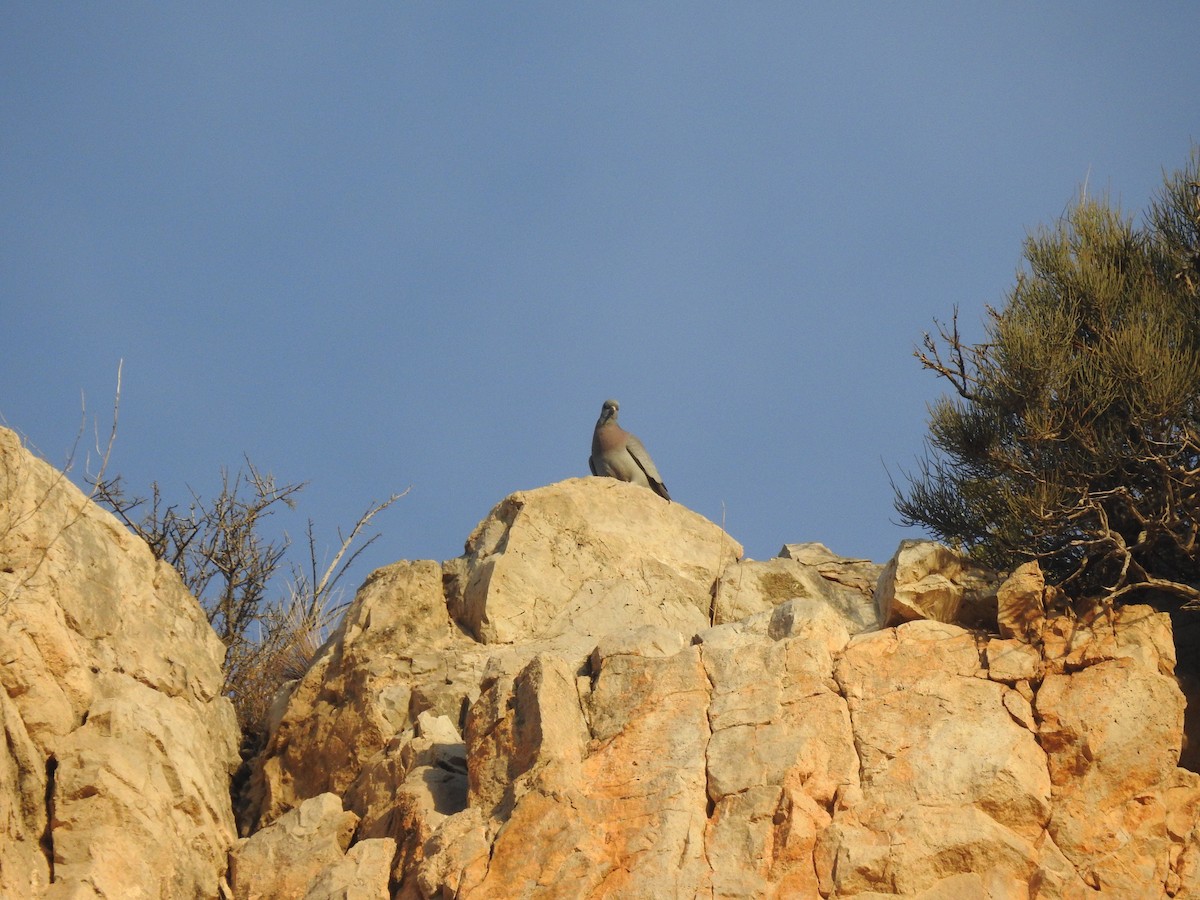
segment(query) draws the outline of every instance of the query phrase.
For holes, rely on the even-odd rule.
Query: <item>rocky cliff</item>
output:
[[[887,567],[837,557],[818,544],[790,545],[773,561],[751,562],[721,529],[680,505],[615,480],[589,477],[511,495],[478,526],[455,561],[397,563],[372,573],[307,673],[277,698],[268,741],[237,804],[241,838],[233,839],[225,788],[234,745],[228,709],[214,693],[216,649],[193,602],[108,519],[59,482],[35,484],[27,496],[67,495],[61,515],[8,501],[0,530],[5,608],[3,712],[9,752],[0,758],[0,805],[11,840],[0,851],[0,885],[28,887],[28,896],[196,896],[345,898],[522,897],[882,897],[967,898],[1200,897],[1200,776],[1179,767],[1184,711],[1168,618],[1144,607],[1068,609],[1030,565],[1002,582],[933,544],[905,544]],[[95,880],[134,841],[147,841],[146,862],[129,863],[129,890]],[[8,442],[9,469],[55,476]],[[114,716],[114,682],[135,692],[139,708]],[[136,777],[110,750],[138,747]],[[195,728],[159,727],[168,705]],[[168,845],[180,852],[169,865],[154,848]]]
[[[86,498],[63,475],[24,450],[13,433],[0,428],[0,716],[5,741],[0,754],[0,817],[5,831],[0,846],[0,898],[114,898],[216,897],[227,865],[227,849],[236,836],[228,792],[230,775],[237,763],[238,730],[231,703],[221,695],[223,648],[199,607],[170,567],[157,562],[146,545]]]

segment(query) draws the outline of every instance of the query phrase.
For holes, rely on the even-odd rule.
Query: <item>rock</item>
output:
[[[1023,683],[1027,684],[1041,680],[1044,671],[1043,658],[1035,647],[1019,639],[990,639],[986,647],[988,671],[988,678],[1012,685]]]
[[[389,900],[389,874],[396,847],[394,839],[387,838],[361,840],[348,850],[345,856],[322,870],[310,884],[307,891],[303,896],[304,900]]]
[[[0,753],[0,814],[4,817],[6,839],[0,843],[0,896],[216,897],[226,866],[226,851],[235,838],[229,795],[230,775],[238,763],[238,731],[231,704],[221,695],[223,646],[173,570],[155,560],[146,544],[93,504],[62,474],[24,450],[14,433],[0,428],[0,710],[8,748]]]
[[[427,710],[460,723],[469,697],[476,694],[487,655],[473,652],[478,645],[456,629],[447,614],[442,585],[442,567],[436,562],[401,562],[372,573],[363,584],[341,622],[301,680],[292,687],[283,712],[253,770],[240,826],[245,833],[270,822],[303,800],[329,791],[346,797],[347,805],[366,814],[367,800],[346,795],[370,759],[383,752],[397,735],[413,728],[419,715]]]
[[[473,532],[464,556],[441,565],[433,562],[398,563],[372,574],[362,586],[341,624],[307,674],[295,687],[253,773],[242,825],[244,832],[268,823],[304,798],[332,790],[373,821],[391,814],[370,807],[374,801],[348,793],[362,770],[395,739],[406,742],[419,714],[428,709],[465,728],[467,705],[478,697],[485,667],[492,658],[503,659],[513,675],[542,649],[553,649],[577,667],[584,662],[600,636],[638,623],[689,636],[708,625],[713,587],[721,568],[740,557],[742,549],[719,528],[676,502],[668,505],[649,492],[613,479],[585,478],[515,494],[497,506]]]
[[[473,709],[468,731],[468,756],[472,761],[472,794],[481,804],[448,820],[443,829],[460,818],[475,823],[474,810],[481,809],[491,851],[488,866],[461,875],[453,883],[460,895],[485,897],[688,896],[707,875],[704,847],[706,788],[704,759],[708,684],[698,647],[687,647],[668,657],[621,653],[601,658],[592,691],[566,705],[575,689],[567,671],[536,661],[510,683],[498,680]],[[481,835],[470,827],[427,857],[422,885],[431,883],[430,873],[454,869],[445,859],[470,859]]]
[[[834,671],[848,704],[859,761],[860,789],[821,836],[817,871],[823,891],[849,896],[862,891],[891,891],[910,894],[931,889],[944,878],[969,873],[989,879],[1014,879],[1026,884],[1037,870],[1035,843],[1049,820],[1051,787],[1035,732],[1012,716],[1004,701],[1013,691],[988,679],[975,636],[956,626],[925,620],[851,640]]]
[[[923,540],[905,540],[884,569],[873,597],[883,624],[891,626],[918,619],[927,619],[974,628],[993,629],[997,619],[996,574],[980,567],[941,544]]]
[[[483,810],[490,818],[506,819],[522,792],[541,782],[554,781],[560,768],[577,766],[584,755],[589,736],[576,687],[574,672],[558,656],[537,656],[513,677],[492,668],[486,673],[479,700],[472,705],[467,724],[468,804]]]
[[[1169,617],[1144,606],[1129,606],[1115,609],[1099,605],[1076,616],[1058,616],[1047,620],[1042,632],[1043,654],[1047,670],[1059,673],[1069,673],[1100,662],[1118,659],[1133,659],[1139,668],[1173,678],[1176,659]]]
[[[706,753],[708,792],[712,807],[706,835],[706,852],[714,894],[721,896],[816,896],[819,887],[812,863],[816,839],[831,825],[833,808],[839,794],[858,787],[858,760],[847,706],[832,677],[832,656],[827,645],[797,637],[730,650],[704,648],[704,661],[712,686],[708,709],[712,733]]]
[[[830,654],[840,651],[850,639],[851,633],[847,626],[845,618],[837,607],[815,599],[792,599],[780,604],[771,611],[766,634],[774,641],[792,637],[802,637],[822,644]]]
[[[816,542],[785,544],[777,555],[781,558],[791,559],[814,568],[824,578],[853,589],[864,596],[872,597],[884,567],[867,559],[852,559],[839,557],[823,544]]]
[[[321,784],[338,785],[345,806],[361,816],[355,839],[395,839],[392,881],[395,897],[774,897],[1077,898],[1111,886],[1113,896],[1188,896],[1200,882],[1200,777],[1176,768],[1182,700],[1172,676],[1174,656],[1166,617],[1138,608],[1045,618],[1039,630],[1010,617],[1007,638],[924,617],[881,630],[856,613],[870,575],[864,561],[839,561],[817,545],[790,545],[789,556],[762,563],[725,561],[713,595],[714,569],[685,568],[675,582],[658,562],[682,551],[657,541],[692,543],[690,513],[655,538],[644,530],[615,557],[584,558],[599,541],[588,520],[607,530],[631,509],[618,481],[591,479],[523,493],[477,528],[472,551],[448,564],[403,563],[369,579],[317,663],[297,686],[259,765],[277,805],[264,807],[264,825]],[[995,583],[955,556],[925,574],[901,552],[892,581],[902,587],[937,573],[960,594],[958,619],[972,598],[996,597]],[[601,560],[630,584],[594,591],[600,608],[581,610]],[[696,525],[696,544],[713,534],[708,523]]]
[[[349,846],[359,819],[354,813],[343,811],[341,800],[335,795],[326,793],[310,799],[247,839],[243,839],[231,854],[230,883],[235,900],[268,900],[272,898],[295,897],[307,900],[389,898],[388,883],[395,843],[392,839],[372,839]]]
[[[236,760],[232,708],[220,695],[220,644],[174,574],[66,482],[0,432],[6,490],[0,512],[0,802],[0,897],[374,898],[729,897],[960,898],[1200,897],[1200,775],[1179,768],[1184,711],[1169,617],[1144,606],[1055,611],[1035,566],[1021,567],[1001,586],[944,548],[903,545],[879,585],[889,613],[905,608],[921,616],[883,629],[864,609],[874,564],[836,558],[820,545],[788,545],[778,560],[737,562],[738,545],[688,510],[611,479],[583,479],[515,495],[492,511],[458,560],[393,564],[370,575],[307,673],[276,698],[267,745],[254,764],[242,822],[249,836],[234,844],[227,779]],[[999,637],[978,627],[990,615]]]
[[[873,601],[874,581],[868,584],[870,571],[878,572],[881,567],[872,565],[864,575],[858,562],[839,567],[812,549],[822,545],[788,545],[783,552],[795,552],[802,559],[781,557],[765,561],[744,560],[726,567],[718,584],[713,623],[720,624],[740,621],[792,599],[815,599],[841,614],[850,633],[877,629],[880,623]]]
[[[5,691],[0,691],[0,720],[8,753],[0,754],[0,820],[6,840],[0,850],[0,896],[25,897],[43,896],[49,882],[50,870],[42,841],[48,830],[48,807],[46,803],[48,760],[29,736],[18,709]]]
[[[602,636],[590,656],[594,670],[598,669],[603,659],[610,657],[624,655],[632,655],[657,658],[671,656],[683,649],[685,642],[679,632],[655,625],[641,625],[622,630],[614,631]]]
[[[997,622],[1000,635],[1005,638],[1014,638],[1027,644],[1040,642],[1046,619],[1044,598],[1045,580],[1037,561],[1030,561],[1020,566],[1002,583],[997,592]]]
[[[366,766],[346,795],[354,811],[362,817],[356,834],[358,839],[389,837],[399,845],[395,855],[394,880],[400,883],[413,874],[424,857],[427,843],[444,819],[467,808],[468,780],[465,742],[448,718],[425,712],[418,716],[416,737],[396,739]]]
[[[1089,886],[1118,896],[1135,896],[1149,884],[1166,884],[1172,841],[1165,824],[1169,811],[1169,789],[1175,777],[1182,733],[1183,699],[1174,680],[1133,656],[1103,660],[1071,674],[1049,674],[1037,693],[1036,708],[1040,722],[1039,737],[1047,756],[1055,797],[1049,831],[1056,844]],[[1162,616],[1143,606],[1142,615]]]
[[[742,556],[742,548],[717,526],[678,503],[662,503],[653,495],[616,479],[573,479],[536,490],[515,493],[498,505],[467,539],[464,574],[451,579],[448,599],[452,617],[470,634],[487,644],[585,634],[598,635],[622,626],[630,619],[690,632],[711,623],[712,591],[722,572]]]
[[[448,819],[429,838],[426,844],[424,857],[401,887],[399,898],[429,898],[441,896],[462,897],[464,884],[476,884],[486,876],[492,840],[484,826],[482,813],[478,809],[468,808],[461,813]]]

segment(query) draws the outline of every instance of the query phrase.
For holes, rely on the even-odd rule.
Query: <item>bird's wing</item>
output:
[[[650,455],[636,435],[628,434],[626,448],[629,454],[645,474],[653,490],[665,499],[670,499],[664,484]]]

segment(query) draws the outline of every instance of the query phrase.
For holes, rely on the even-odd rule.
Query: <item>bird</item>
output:
[[[601,413],[594,430],[589,466],[593,475],[610,477],[647,487],[669,502],[671,498],[652,459],[642,443],[636,436],[624,430],[617,422],[619,405],[615,398],[603,402]]]

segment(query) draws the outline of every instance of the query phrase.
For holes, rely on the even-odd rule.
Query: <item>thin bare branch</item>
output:
[[[386,501],[372,505],[362,514],[348,536],[344,538],[333,559],[314,588],[314,595],[322,598],[339,579],[357,555],[352,556],[346,566],[339,568],[339,563],[358,535],[369,523],[374,516],[390,507],[398,500],[407,495],[412,486],[399,493],[393,493]]]

